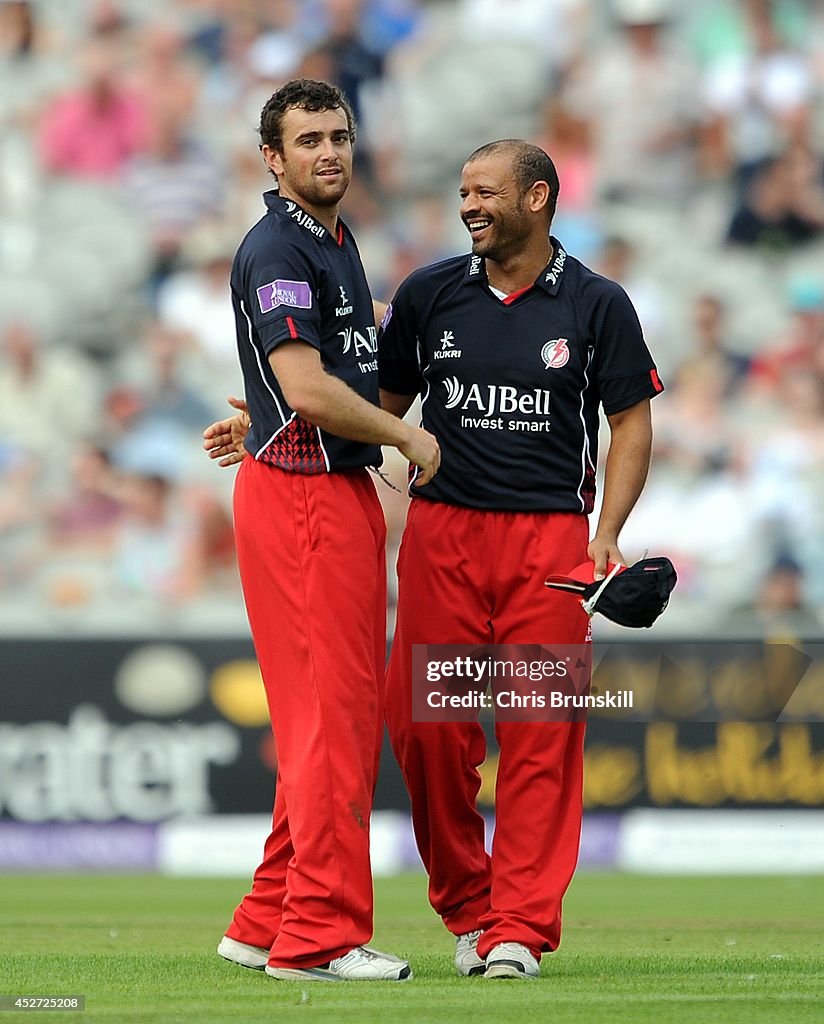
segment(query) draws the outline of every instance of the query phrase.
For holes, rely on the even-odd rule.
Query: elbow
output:
[[[321,365],[317,353],[308,346],[301,343],[294,346],[286,346],[284,353],[276,352],[277,358],[271,360],[272,368],[285,402],[301,418],[314,424],[324,415],[330,404],[330,378]]]
[[[291,409],[302,419],[311,423],[315,423],[322,413],[323,403],[320,396],[311,389],[300,386],[284,390],[284,398]]]

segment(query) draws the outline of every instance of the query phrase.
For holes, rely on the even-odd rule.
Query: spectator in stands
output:
[[[824,496],[821,491],[824,478],[824,383],[813,375],[787,367],[780,378],[774,400],[778,415],[768,431],[753,439],[750,472],[751,481],[749,501],[752,512],[757,516],[775,547],[791,554],[804,568],[811,590],[820,601],[824,596]]]
[[[132,27],[132,23],[118,0],[92,0],[88,12],[88,31],[90,36],[101,39],[119,39],[123,41]]]
[[[363,87],[383,74],[383,57],[371,48],[363,39],[362,22],[364,10],[364,0],[326,0],[326,34],[320,45],[320,51],[328,60],[329,80],[340,87],[349,99],[358,122],[363,121]]]
[[[45,458],[62,459],[78,440],[93,433],[98,408],[94,374],[90,366],[72,352],[54,346],[46,350],[43,339],[29,321],[12,319],[0,332],[0,433],[4,443],[13,444],[18,450]]]
[[[201,84],[200,73],[195,63],[189,55],[184,34],[172,20],[154,20],[143,28],[139,35],[139,55],[135,77],[135,86],[151,112],[160,109],[172,111],[182,120],[190,118],[194,111]]]
[[[190,566],[193,583],[213,596],[217,589],[237,588],[239,584],[232,517],[228,507],[206,488],[190,486],[185,496],[185,502],[191,513],[194,533],[194,546]]]
[[[167,426],[172,430],[183,432],[201,433],[204,423],[214,416],[215,409],[205,402],[190,384],[182,367],[183,347],[180,334],[159,322],[153,322],[145,334],[144,341],[148,358],[148,378],[145,389],[146,399],[144,414],[146,420]]]
[[[31,54],[35,46],[37,26],[31,2],[27,0],[6,0],[0,7],[0,59],[24,59]]]
[[[170,426],[164,421],[159,422],[146,415],[146,399],[139,389],[130,385],[118,385],[107,394],[105,401],[105,414],[100,432],[111,453],[113,465],[121,472],[149,475],[156,472],[168,478],[181,477],[185,462],[187,434],[178,429]]]
[[[143,472],[125,475],[120,492],[124,505],[124,514],[116,526],[112,564],[112,584],[120,593],[175,604],[195,597],[208,587],[210,592],[227,585],[237,586],[232,524],[229,512],[209,491],[201,487],[172,483],[166,476]]]
[[[45,110],[40,129],[40,152],[45,169],[54,174],[96,179],[115,179],[129,160],[142,151],[147,144],[147,109],[139,94],[126,85],[121,65],[122,59],[115,43],[98,40],[86,44],[82,59],[84,80],[80,88],[58,96]]]
[[[628,294],[636,310],[648,343],[653,347],[660,338],[666,321],[663,296],[660,288],[654,278],[640,270],[638,264],[638,250],[626,236],[613,235],[604,240],[596,264],[598,272],[620,284]]]
[[[10,124],[29,136],[32,124],[39,118],[41,104],[58,90],[65,88],[68,61],[59,36],[48,23],[41,6],[32,0],[3,0],[0,4],[0,124],[3,130],[3,141],[8,145]]]
[[[226,382],[237,377],[237,354],[234,339],[235,326],[231,303],[227,301],[229,274],[237,240],[222,224],[208,223],[194,231],[186,241],[181,256],[182,268],[167,278],[158,293],[158,317],[163,325],[183,335],[190,346],[194,359],[205,364],[206,374],[224,389],[229,386]],[[260,205],[259,193],[256,206]]]
[[[125,515],[116,532],[112,568],[114,584],[128,595],[174,602],[193,595],[200,580],[196,543],[191,518],[181,502],[177,501],[173,485],[163,475],[135,474],[125,477],[123,488]]]
[[[723,300],[717,295],[710,292],[702,292],[695,296],[692,304],[693,350],[679,365],[673,381],[673,389],[677,390],[682,377],[702,373],[724,382],[724,394],[729,398],[737,391],[749,372],[751,358],[735,350],[730,344],[727,325],[727,312]]]
[[[598,246],[602,242],[597,211],[597,169],[590,122],[570,109],[559,94],[553,94],[544,104],[542,122],[535,143],[551,155],[564,188],[559,196],[559,205],[553,223],[554,232],[579,259],[588,262],[595,260]]]
[[[106,402],[107,422],[104,436],[116,467],[130,472],[147,473],[153,470],[170,478],[183,474],[192,449],[193,440],[214,417],[214,409],[202,396],[202,387],[192,381],[193,374],[187,370],[185,338],[177,331],[158,321],[152,321],[145,326],[138,343],[118,364],[117,375],[120,382],[109,394]]]
[[[756,394],[766,395],[768,399],[773,399],[785,373],[790,372],[803,376],[816,376],[824,385],[824,274],[818,275],[797,275],[791,278],[787,290],[787,301],[790,313],[790,319],[786,329],[778,336],[768,341],[754,358],[748,380],[748,387]]]
[[[613,8],[619,27],[618,38],[610,38],[579,61],[562,96],[572,112],[588,120],[595,148],[602,196],[610,200],[664,198],[682,202],[695,183],[697,143],[702,114],[698,98],[698,75],[689,58],[671,43],[665,29],[673,13],[668,0],[613,0]]]
[[[93,444],[86,443],[72,456],[68,487],[64,494],[50,509],[48,514],[51,544],[58,549],[80,549],[92,553],[110,554],[115,530],[121,517],[122,505],[118,492],[119,482],[106,450]]]
[[[690,367],[683,367],[666,408],[662,408],[656,416],[655,456],[666,460],[683,475],[685,479],[727,468],[732,460],[737,439],[730,408],[724,398],[726,385],[725,379],[716,375],[714,367],[705,363],[697,363]]]
[[[727,233],[727,242],[774,253],[785,253],[818,237],[824,228],[824,179],[821,160],[805,148],[794,146],[779,156],[766,159],[752,174],[741,203],[733,214]]]
[[[789,554],[779,553],[758,583],[751,599],[733,608],[723,624],[723,628],[740,633],[747,631],[755,638],[782,639],[787,642],[796,639],[819,640],[824,621],[807,598],[803,567]]]
[[[0,442],[0,592],[18,593],[23,590],[37,563],[37,553],[41,543],[41,524],[38,512],[42,501],[37,485],[43,471],[43,464],[29,455],[18,444],[5,440]]]
[[[708,138],[712,139],[711,160],[717,169],[726,172],[733,171],[741,188],[745,187],[766,159],[780,155],[789,144],[808,138],[810,117],[814,95],[814,77],[808,55],[787,45],[777,25],[775,5],[767,0],[746,0],[742,7],[749,36],[748,45],[743,52],[726,53],[711,63],[705,77],[703,95],[708,114]]]
[[[220,215],[224,201],[225,181],[218,162],[209,149],[188,135],[186,120],[173,105],[168,108],[155,109],[150,126],[146,151],[132,161],[126,171],[124,182],[127,196],[143,218],[150,235],[153,252],[153,265],[150,284],[153,292],[177,266],[182,247],[193,230],[210,219]]]
[[[561,73],[584,50],[593,12],[590,0],[503,0],[457,0],[460,20],[478,34],[491,34],[498,38],[507,37],[535,43],[543,49],[549,69]]]

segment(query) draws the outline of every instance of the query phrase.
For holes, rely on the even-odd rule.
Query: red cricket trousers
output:
[[[398,560],[399,596],[396,627],[387,677],[386,714],[391,741],[409,791],[417,844],[429,877],[429,899],[449,930],[456,934],[485,929],[477,950],[482,958],[501,941],[524,943],[535,955],[556,949],[560,941],[562,900],[577,864],[581,825],[584,722],[511,722],[495,724],[500,753],[496,790],[496,823],[491,860],[484,850],[484,821],[475,806],[486,745],[483,729],[477,722],[413,723],[411,705],[411,654],[415,643],[469,644],[473,643],[578,644],[588,639],[588,617],[573,597],[543,587],[547,574],[566,572],[586,560],[588,525],[584,515],[560,513],[516,513],[474,510],[416,498],[412,500]]]
[[[272,830],[251,889],[236,910],[227,935],[239,941],[270,949],[270,965],[283,967],[311,967],[328,961],[371,939],[373,901],[369,846],[369,823],[383,728],[382,692],[385,656],[386,587],[383,513],[367,470],[308,476],[286,472],[248,458],[241,465],[235,485],[234,508],[238,562],[253,639],[266,691],[278,757],[278,771]]]

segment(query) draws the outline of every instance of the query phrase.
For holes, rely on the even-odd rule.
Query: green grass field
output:
[[[279,982],[220,960],[213,950],[245,885],[243,880],[198,880],[143,876],[0,876],[0,995],[86,995],[86,1012],[37,1012],[35,1020],[231,1024],[270,1024],[281,1021],[382,1022],[505,1024],[548,1020],[555,1024],[726,1022],[786,1024],[822,1020],[824,1000],[824,878],[661,878],[579,873],[567,901],[564,947],[543,961],[541,979],[533,982],[457,978],[452,965],[453,943],[427,905],[422,874],[377,881],[376,946],[411,958],[416,978],[408,983],[299,984]],[[0,1013],[0,1023],[32,1017],[32,1013]]]

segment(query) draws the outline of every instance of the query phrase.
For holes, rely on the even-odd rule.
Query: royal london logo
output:
[[[339,288],[341,305],[336,308],[336,316],[339,317],[350,315],[353,311],[353,307],[342,285],[340,285]]]
[[[563,367],[569,361],[570,355],[567,338],[559,338],[548,341],[542,348],[541,353],[541,358],[546,369],[557,369]]]
[[[454,348],[454,333],[449,330],[444,330],[443,335],[439,341],[441,346],[440,350],[433,351],[433,358],[436,360],[451,358],[460,358],[463,350]]]

